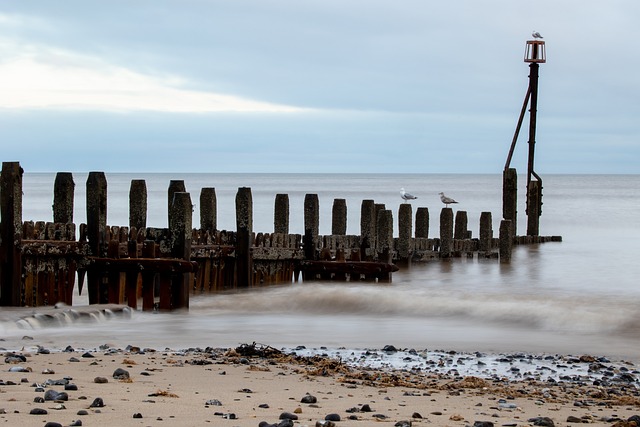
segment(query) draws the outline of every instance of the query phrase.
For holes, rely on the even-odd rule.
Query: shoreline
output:
[[[301,348],[286,352],[261,344],[248,344],[229,349],[162,350],[132,347],[116,348],[105,345],[95,349],[48,349],[34,340],[25,340],[23,350],[15,352],[2,351],[4,362],[0,378],[0,420],[10,425],[43,425],[46,421],[63,425],[117,425],[146,426],[177,425],[279,426],[330,426],[324,418],[333,413],[341,419],[335,425],[410,425],[465,426],[483,422],[506,426],[545,425],[563,425],[585,422],[606,427],[640,414],[640,389],[638,368],[629,362],[619,365],[584,356],[586,363],[613,366],[617,376],[623,373],[628,381],[596,382],[597,378],[586,375],[554,381],[542,381],[531,378],[508,379],[499,375],[486,379],[452,370],[442,373],[421,369],[355,366],[349,360],[317,354],[298,354],[310,350]],[[36,398],[55,393],[67,392],[67,400],[34,402]],[[369,352],[371,356],[394,353],[388,348]],[[130,377],[121,379],[113,378],[117,370],[125,370]],[[299,417],[291,424],[279,418],[285,414]],[[303,398],[308,395],[315,397],[315,403],[302,403]],[[34,408],[46,411],[45,415],[30,415]],[[66,391],[65,380],[78,389]],[[105,406],[91,406],[98,397]],[[452,358],[467,356],[446,353]],[[24,372],[8,372],[22,367]]]

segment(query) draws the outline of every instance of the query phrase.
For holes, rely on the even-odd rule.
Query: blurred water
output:
[[[108,342],[158,347],[226,346],[255,341],[278,346],[312,346],[381,347],[386,344],[420,348],[448,348],[462,350],[594,353],[640,359],[640,310],[640,289],[636,283],[640,273],[637,243],[640,237],[640,175],[587,176],[553,175],[545,178],[541,235],[563,235],[563,242],[516,248],[512,262],[506,266],[493,260],[457,260],[419,264],[395,273],[392,284],[303,283],[192,298],[189,313],[153,314],[134,313],[134,320],[31,331],[34,335],[62,346],[76,342],[87,345]],[[218,201],[218,229],[235,229],[235,195],[239,186],[252,187],[255,231],[273,232],[273,206],[276,193],[290,194],[290,232],[302,233],[304,194],[318,193],[321,208],[320,233],[329,235],[333,198],[345,198],[348,206],[348,234],[359,234],[360,201],[370,198],[397,213],[400,186],[419,197],[412,207],[429,207],[431,218],[430,235],[438,235],[438,217],[442,206],[437,194],[442,191],[461,202],[453,208],[467,210],[472,235],[477,236],[480,212],[492,211],[496,234],[501,216],[501,175],[358,175],[108,174],[108,224],[125,226],[128,222],[128,192],[131,179],[147,179],[150,226],[165,227],[167,222],[167,190],[170,179],[183,179],[195,205],[194,224],[199,224],[197,201],[201,187],[215,187]],[[24,180],[24,219],[50,220],[54,174],[26,174]],[[76,174],[75,223],[85,222],[84,189],[87,175]],[[524,179],[520,176],[519,234],[525,233]],[[3,335],[15,339],[24,333],[5,321]]]

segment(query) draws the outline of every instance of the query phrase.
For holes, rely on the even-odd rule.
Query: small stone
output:
[[[548,417],[534,417],[536,418],[532,418],[528,419],[528,422],[533,423],[534,426],[551,427],[555,427],[553,420]]]
[[[258,407],[263,409],[267,409],[271,407],[267,404],[260,404]]]
[[[77,391],[78,389],[77,385],[73,384],[66,384],[64,389],[66,390],[64,391]]]
[[[92,408],[100,408],[105,406],[103,399],[99,397],[98,397],[94,399],[90,406]]]
[[[34,403],[44,403],[45,401],[44,397],[38,396],[34,398]]]
[[[94,383],[102,384],[104,383],[108,383],[108,379],[104,377],[98,377],[94,378]]]
[[[92,358],[96,357],[92,354],[88,352],[84,352],[86,353],[83,353],[81,357],[86,358]]]
[[[130,375],[128,371],[124,369],[120,368],[118,368],[114,371],[113,376],[114,377],[112,378],[121,380],[130,378]]]
[[[417,419],[423,419],[423,417],[420,413],[416,412],[415,411],[412,415],[412,418]]]
[[[140,413],[134,413],[133,416],[134,419],[138,419],[143,418],[142,414]]]
[[[88,411],[84,410],[79,410],[77,413],[77,415],[81,416],[85,416],[88,415]]]
[[[45,409],[39,408],[33,408],[30,412],[31,415],[47,415],[48,413]]]
[[[313,404],[317,403],[317,399],[316,397],[309,394],[307,394],[301,399],[301,403],[309,404]]]
[[[494,423],[493,422],[485,421],[475,421],[473,425],[473,427],[494,427]]]
[[[70,425],[70,427],[79,427],[83,425],[81,420],[74,420]]]
[[[360,412],[373,412],[373,411],[369,404],[365,404],[360,408]]]
[[[206,406],[222,406],[222,402],[216,399],[210,399],[212,400],[207,400],[205,403]]]
[[[298,420],[298,416],[294,414],[288,412],[284,412],[280,414],[279,419],[280,420],[288,419],[291,420]]]
[[[335,413],[332,413],[325,416],[325,418],[326,421],[332,421],[337,422],[341,420],[341,418],[339,414]]]
[[[48,422],[43,426],[46,427],[62,427],[62,424],[55,422]]]
[[[68,401],[68,394],[65,392],[58,392],[54,390],[48,390],[45,392],[44,399],[46,401]]]
[[[394,427],[412,427],[412,425],[411,421],[406,421],[402,420],[404,421],[399,421],[394,424]]]

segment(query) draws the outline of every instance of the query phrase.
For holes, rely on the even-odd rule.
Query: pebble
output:
[[[127,370],[121,368],[117,368],[114,372],[113,374],[113,378],[116,379],[121,380],[125,380],[130,378],[130,374],[129,373]]]
[[[301,403],[312,404],[313,404],[317,403],[317,399],[315,396],[308,394],[307,394],[301,399]]]
[[[81,420],[74,420],[70,425],[70,427],[79,427],[83,425]]]
[[[98,377],[94,378],[94,383],[102,384],[104,383],[108,383],[108,379],[104,377]]]
[[[46,401],[68,401],[69,398],[67,393],[65,392],[58,392],[54,390],[50,389],[45,392],[44,399]]]
[[[30,412],[31,415],[47,415],[48,413],[45,409],[39,408],[33,408]]]
[[[288,412],[284,412],[280,414],[279,419],[282,420],[286,419],[293,420],[298,420],[298,416],[294,414]]]
[[[62,427],[62,424],[55,422],[48,422],[43,426],[46,427]]]
[[[105,404],[102,398],[98,397],[94,399],[90,406],[92,408],[101,408],[105,406]]]
[[[335,413],[331,413],[325,416],[325,421],[332,421],[336,422],[341,421],[341,418],[339,414]]]

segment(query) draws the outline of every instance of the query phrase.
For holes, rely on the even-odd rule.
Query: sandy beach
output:
[[[20,351],[4,351],[0,380],[0,423],[9,426],[157,426],[170,425],[191,426],[214,425],[235,427],[294,426],[358,426],[379,425],[402,426],[486,426],[567,425],[578,423],[607,426],[633,426],[625,420],[640,415],[640,390],[637,385],[635,365],[623,370],[630,380],[626,382],[604,383],[590,381],[544,382],[532,380],[484,379],[473,376],[435,374],[417,370],[409,371],[350,367],[338,359],[319,356],[297,356],[263,345],[243,345],[233,349],[193,349],[182,351],[130,347],[122,349],[105,346],[95,349],[47,349],[27,339]]]

